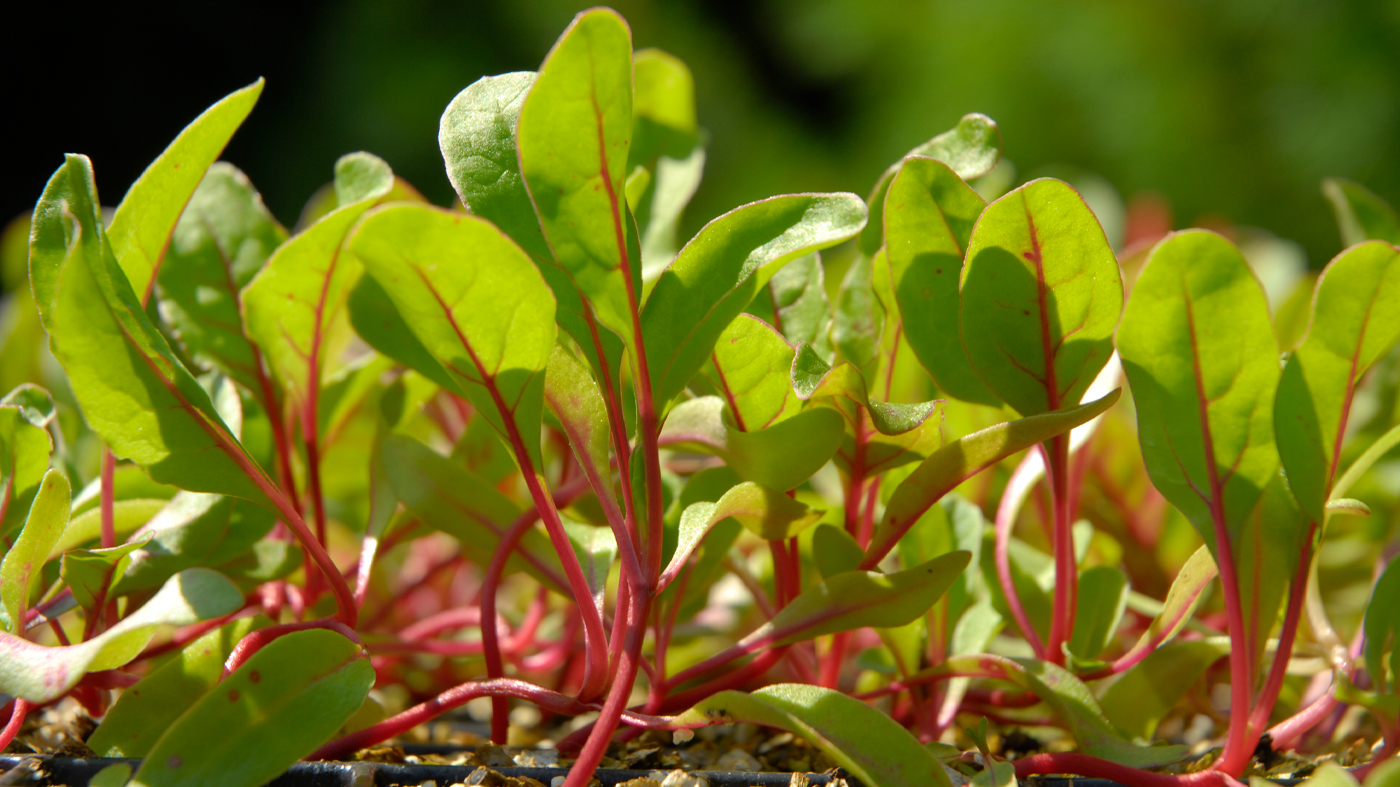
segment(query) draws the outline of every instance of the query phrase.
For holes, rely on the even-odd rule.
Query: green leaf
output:
[[[908,155],[931,158],[946,165],[961,179],[970,180],[987,174],[995,167],[1000,157],[1002,142],[998,127],[992,119],[984,115],[973,113],[964,116],[954,128],[933,138],[911,150]],[[886,193],[902,162],[896,162],[882,174],[872,191],[868,201],[872,211],[871,222],[860,236],[859,249],[864,255],[871,256],[886,242],[883,234],[885,227],[882,212],[886,206]]]
[[[856,258],[849,267],[838,291],[829,338],[838,352],[838,357],[860,369],[867,369],[877,360],[880,342],[887,315],[874,290],[872,282],[874,265],[886,266],[883,250],[875,255],[875,260],[862,256]]]
[[[25,629],[23,616],[30,599],[38,588],[44,564],[68,523],[70,506],[70,489],[67,479],[57,470],[48,470],[32,499],[24,526],[0,563],[0,611],[4,630],[18,635]]]
[[[1296,503],[1283,474],[1275,473],[1253,511],[1245,519],[1232,546],[1237,568],[1237,585],[1248,592],[1240,592],[1243,620],[1257,622],[1247,634],[1251,665],[1262,665],[1270,635],[1280,615],[1290,581],[1297,575],[1301,550],[1308,533],[1308,520]],[[1245,646],[1236,642],[1236,652]]]
[[[1387,691],[1387,687],[1395,687],[1400,679],[1400,647],[1396,647],[1395,639],[1400,630],[1400,561],[1391,561],[1375,584],[1365,612],[1363,627],[1366,640],[1364,654],[1367,670],[1381,692]]]
[[[1187,746],[1138,746],[1124,739],[1106,718],[1093,694],[1084,683],[1066,670],[1050,663],[1031,659],[1009,659],[1004,657],[985,654],[949,659],[949,667],[956,670],[966,669],[997,670],[1008,680],[1036,694],[1068,727],[1083,753],[1135,768],[1155,768],[1180,761],[1188,755]]]
[[[99,605],[112,598],[111,590],[116,580],[121,577],[130,561],[130,554],[145,544],[145,539],[104,549],[76,550],[62,555],[60,575],[64,584],[70,589],[77,604],[90,616],[95,613]]]
[[[1068,646],[1071,654],[1080,659],[1093,659],[1103,652],[1111,640],[1126,609],[1129,588],[1127,576],[1117,566],[1095,566],[1084,571],[1080,574],[1073,633]]]
[[[31,280],[55,357],[66,371],[85,420],[117,456],[135,461],[152,479],[188,490],[229,494],[260,502],[267,500],[259,484],[267,480],[217,414],[207,393],[181,364],[143,310],[125,276],[121,274],[103,235],[90,164],[86,158],[71,155],[49,182],[37,208],[31,246]]]
[[[575,339],[594,367],[616,370],[623,349],[620,341],[610,330],[597,331],[607,363],[600,361],[589,328],[590,316],[570,274],[555,259],[521,175],[516,139],[520,110],[535,80],[534,72],[517,72],[481,78],[456,96],[443,114],[439,132],[439,142],[449,177],[464,205],[474,214],[486,218],[512,238],[533,259],[557,300],[559,324]],[[392,355],[414,369],[419,367],[406,356]],[[352,302],[352,321],[359,306],[359,290]],[[394,325],[407,333],[406,340],[415,342],[406,325]],[[395,335],[386,324],[383,336],[391,341]]]
[[[446,533],[458,540],[465,557],[479,567],[488,565],[503,534],[519,513],[518,507],[489,483],[437,454],[413,438],[393,433],[385,437],[381,447],[381,461],[394,492],[402,502],[428,526]],[[506,572],[525,571],[562,592],[563,585],[558,579],[560,566],[549,540],[537,529],[526,531],[519,547],[506,564]]]
[[[285,634],[255,653],[244,665],[215,686],[178,719],[151,749],[131,784],[146,787],[191,784],[251,787],[264,784],[331,737],[362,705],[375,677],[364,649],[339,634],[322,628]]]
[[[725,422],[724,413],[726,405],[721,397],[705,396],[684,402],[672,411],[662,428],[658,443],[679,450],[694,451],[718,456],[743,479],[777,490],[792,489],[808,479],[834,455],[841,443],[844,428],[842,417],[830,408],[810,408],[764,429],[742,433]]]
[[[694,82],[690,69],[677,57],[658,49],[650,48],[637,51],[634,56],[633,144],[629,153],[631,166],[646,166],[660,155],[679,160],[688,155],[694,145],[697,128]]]
[[[87,743],[98,756],[144,758],[161,735],[195,702],[218,683],[226,660],[237,643],[250,632],[270,624],[267,618],[259,616],[235,620],[205,634],[186,645],[175,657],[158,667],[119,697]]]
[[[963,550],[945,554],[914,568],[890,574],[859,570],[838,574],[805,589],[769,621],[741,640],[738,646],[750,651],[760,647],[783,646],[825,635],[864,627],[891,628],[905,625],[922,616],[945,594],[968,564],[971,555]]]
[[[361,275],[361,266],[353,256],[340,253],[351,227],[393,188],[394,178],[387,164],[367,153],[352,153],[336,161],[337,193],[359,198],[343,204],[280,246],[242,293],[242,307],[247,333],[260,347],[273,374],[287,396],[287,404],[299,411],[318,393],[329,362],[335,362],[349,333],[346,300]],[[306,431],[316,424],[302,423]]]
[[[610,569],[618,554],[617,542],[610,528],[564,520],[564,527],[582,570],[589,589],[593,593],[593,604],[602,612]]]
[[[304,565],[303,552],[295,543],[278,539],[262,539],[251,545],[251,549],[244,550],[229,560],[212,566],[235,583],[246,596],[265,583],[285,578]]]
[[[124,763],[116,763],[105,767],[91,777],[88,783],[88,787],[123,787],[127,784],[132,772],[131,764]]]
[[[995,425],[968,435],[937,450],[921,463],[894,491],[867,550],[866,567],[871,567],[893,548],[906,531],[936,502],[968,478],[1009,456],[1089,421],[1116,403],[1121,392],[1119,388],[1103,398],[1087,404]]]
[[[838,574],[857,570],[864,553],[853,536],[842,528],[831,524],[821,524],[813,531],[812,552],[814,561],[823,579],[830,578]]]
[[[695,726],[719,723],[751,723],[787,730],[808,741],[869,787],[904,787],[908,785],[930,785],[948,787],[949,781],[943,765],[904,728],[884,713],[838,691],[804,684],[774,684],[748,694],[736,691],[722,691],[706,699],[678,717],[678,724]]]
[[[113,216],[108,233],[112,249],[134,292],[141,296],[141,302],[148,300],[152,283],[180,217],[208,168],[213,164],[259,98],[265,82],[260,80],[231,94],[213,105],[186,127],[130,188]]]
[[[196,565],[211,552],[228,531],[230,515],[235,504],[234,499],[218,495],[180,492],[157,514],[144,524],[142,530],[150,540],[137,544],[129,563],[119,575],[117,589],[121,593],[161,586],[168,577],[181,570]]]
[[[383,288],[373,277],[365,275],[352,289],[347,299],[347,310],[351,326],[364,341],[381,354],[426,377],[440,387],[450,390],[456,387],[451,378],[416,337]]]
[[[61,647],[44,647],[5,633],[0,633],[0,691],[38,703],[44,703],[66,694],[87,672],[112,669],[122,666],[138,655],[161,625],[182,626],[228,614],[242,607],[244,595],[225,578],[210,569],[194,568],[173,576],[146,604],[100,635],[79,644]]]
[[[1279,375],[1278,352],[1263,292],[1240,252],[1221,236],[1200,230],[1175,233],[1157,245],[1133,289],[1118,334],[1118,346],[1136,403],[1140,441],[1148,471],[1155,487],[1190,520],[1215,553],[1217,524],[1234,538],[1279,467],[1273,432],[1273,398]],[[1218,510],[1223,521],[1213,524],[1212,509]]]
[[[830,359],[832,355],[829,333],[833,319],[824,283],[824,271],[819,253],[814,252],[796,259],[776,271],[769,282],[768,289],[774,313],[774,325],[792,345],[808,343],[825,359]]]
[[[115,499],[113,508],[114,532],[117,537],[124,537],[134,532],[169,504],[168,500],[156,498]],[[50,552],[50,559],[56,558],[63,553],[98,539],[101,534],[101,517],[100,506],[95,505],[78,514],[73,515],[59,540]],[[78,511],[81,507],[82,496],[74,500],[73,508]]]
[[[387,293],[420,342],[449,375],[455,392],[467,398],[513,449],[526,472],[542,470],[540,440],[546,366],[556,338],[554,299],[535,267],[517,245],[485,220],[428,207],[402,205],[386,207],[365,218],[348,247]]]
[[[1348,249],[1328,264],[1316,286],[1311,324],[1301,345],[1292,353],[1280,379],[1274,407],[1274,420],[1279,450],[1291,490],[1313,522],[1324,522],[1326,503],[1342,457],[1342,445],[1357,385],[1369,367],[1387,354],[1400,336],[1400,249],[1375,240]]]
[[[634,346],[633,314],[640,299],[640,259],[630,259],[627,234],[629,230],[622,190],[625,181],[633,125],[631,33],[623,19],[610,9],[594,9],[578,14],[546,58],[520,108],[516,136],[521,172],[555,259],[596,312],[598,320]]]
[[[25,419],[38,428],[47,429],[57,415],[55,403],[51,394],[43,388],[33,383],[25,383],[15,387],[0,399],[0,406],[9,406],[19,408]]]
[[[605,489],[610,496],[613,485],[609,458],[610,442],[610,424],[602,393],[587,369],[567,350],[557,344],[552,350],[546,374],[544,394],[546,405],[563,427],[575,456],[588,476],[595,492]],[[612,508],[617,509],[614,500]]]
[[[5,510],[0,522],[0,534],[6,534],[16,525],[23,520],[49,466],[52,441],[46,429],[33,423],[26,413],[26,409],[18,406],[0,406],[0,504]]]
[[[1169,643],[1135,665],[1109,686],[1099,699],[1106,719],[1135,739],[1151,740],[1158,724],[1213,663],[1230,654],[1231,647],[1227,637]]]
[[[998,406],[1001,402],[989,391],[972,369],[960,338],[959,315],[959,285],[964,258],[974,225],[986,206],[981,197],[944,164],[926,157],[905,158],[890,184],[884,207],[884,230],[887,240],[886,257],[907,342],[942,391],[955,399]]]
[[[1064,181],[1044,179],[1025,184],[989,205],[978,220],[967,246],[967,261],[962,271],[960,323],[963,342],[972,368],[993,393],[1024,416],[1048,412],[1078,402],[1113,351],[1112,335],[1122,308],[1123,296],[1117,261],[1099,223],[1080,195]]]
[[[1393,207],[1362,185],[1342,178],[1329,178],[1322,181],[1322,193],[1332,205],[1339,227],[1344,246],[1351,246],[1369,239],[1385,241],[1392,244],[1400,244],[1400,216]]]
[[[864,409],[873,425],[880,434],[889,436],[902,435],[923,426],[939,411],[939,401],[908,404],[872,401],[868,395],[867,385],[861,371],[849,361],[830,366],[807,344],[798,349],[791,368],[792,387],[798,397],[805,401],[829,399],[843,399]],[[850,407],[836,402],[852,429],[857,428],[854,413]]]
[[[685,508],[679,522],[677,547],[659,581],[659,586],[664,587],[676,577],[710,530],[723,521],[732,517],[748,530],[767,540],[780,540],[793,537],[819,520],[824,512],[813,509],[773,489],[751,482],[745,482],[734,486],[713,502],[693,502]]]
[[[177,223],[166,257],[157,275],[162,313],[176,336],[195,361],[218,369],[248,389],[266,411],[276,411],[265,389],[260,354],[244,334],[239,293],[261,269],[268,256],[287,239],[287,232],[276,222],[245,174],[231,165],[220,161],[211,166]]]
[[[705,368],[704,375],[729,404],[728,414],[740,432],[767,428],[797,413],[802,405],[795,395],[789,381],[789,373],[795,353],[794,349],[774,328],[752,315],[741,314],[722,333]]]
[[[658,402],[668,402],[678,396],[711,353],[724,329],[742,312],[778,269],[787,262],[850,238],[865,224],[865,204],[852,194],[785,195],[742,206],[710,222],[684,248],[659,279],[642,310],[641,320],[646,343],[654,396]]]
[[[1184,564],[1169,589],[1161,608],[1138,641],[1122,658],[1126,659],[1139,658],[1143,652],[1158,648],[1169,642],[1187,625],[1219,572],[1208,547],[1201,546]]]

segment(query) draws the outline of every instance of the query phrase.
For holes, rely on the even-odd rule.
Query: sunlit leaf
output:
[[[144,301],[148,299],[152,283],[182,212],[204,176],[258,100],[265,83],[260,80],[231,94],[213,105],[187,126],[130,188],[113,216],[108,232],[112,250],[133,290]]]
[[[1400,250],[1386,243],[1372,241],[1346,250],[1329,264],[1317,282],[1310,326],[1303,341],[1290,356],[1279,383],[1273,414],[1278,446],[1291,490],[1313,522],[1322,523],[1331,487],[1338,474],[1342,445],[1357,387],[1364,373],[1391,349],[1400,335]]]
[[[741,314],[720,335],[704,374],[729,404],[728,413],[740,431],[753,431],[769,427],[799,411],[802,404],[795,395],[788,379],[795,351],[775,329],[752,315]]]
[[[0,622],[8,632],[19,635],[24,629],[23,614],[40,583],[44,564],[68,523],[70,506],[70,488],[67,480],[58,470],[50,470],[45,475],[28,508],[24,525],[0,564],[0,612],[4,615]]]
[[[708,453],[722,458],[741,478],[778,490],[792,489],[808,479],[829,460],[840,446],[844,429],[842,417],[831,408],[810,408],[764,429],[742,432],[725,423],[724,414],[727,404],[719,397],[708,396],[692,399],[676,407],[667,418],[659,439],[661,444],[675,449]]]
[[[0,506],[4,506],[4,514],[0,521],[0,535],[6,534],[24,519],[49,465],[52,442],[49,433],[26,416],[26,409],[16,406],[0,406]]]
[[[78,644],[59,647],[44,647],[5,633],[0,633],[0,691],[38,703],[58,698],[75,686],[86,672],[112,669],[124,665],[140,653],[161,625],[182,626],[228,614],[243,606],[243,595],[225,578],[210,569],[194,568],[174,576],[144,605],[101,634]]]
[[[962,270],[960,323],[963,343],[973,369],[992,392],[1023,415],[1050,412],[1078,402],[1113,351],[1113,331],[1119,320],[1123,296],[1116,259],[1100,225],[1080,195],[1061,180],[1041,179],[1022,186],[988,206],[979,219],[967,246],[967,261]]]
[[[819,520],[823,511],[813,509],[779,492],[752,482],[745,482],[735,486],[714,502],[695,502],[686,507],[680,519],[677,548],[662,576],[661,584],[666,584],[674,578],[712,527],[731,517],[756,534],[768,540],[780,540],[790,538]]]

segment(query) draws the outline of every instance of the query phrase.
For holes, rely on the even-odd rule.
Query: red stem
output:
[[[539,518],[539,508],[532,508],[523,512],[502,538],[489,564],[482,586],[480,602],[480,620],[492,620],[496,618],[496,591],[503,573],[505,564],[526,532]],[[481,640],[489,680],[504,678],[504,668],[497,631],[494,626],[483,626],[481,630]],[[499,745],[507,743],[509,704],[507,696],[492,696],[491,739]],[[585,600],[579,602],[591,604],[591,599]]]
[[[1053,509],[1053,542],[1056,584],[1051,625],[1044,657],[1054,664],[1061,665],[1065,663],[1064,645],[1069,640],[1073,627],[1077,593],[1078,569],[1072,535],[1069,483],[1070,468],[1069,457],[1069,434],[1060,434],[1042,446],[1046,458],[1047,475],[1051,485]]]
[[[1204,771],[1181,775],[1174,775],[1148,772],[1076,752],[1036,753],[1014,761],[1017,779],[1023,779],[1033,775],[1054,774],[1071,774],[1084,777],[1109,779],[1130,787],[1239,787],[1240,782],[1220,771]]]
[[[27,714],[34,708],[35,704],[21,698],[13,700],[11,714],[7,724],[0,732],[0,751],[4,750],[14,739],[19,731]]]
[[[1301,551],[1299,566],[1291,584],[1288,602],[1275,656],[1263,688],[1255,701],[1249,722],[1249,737],[1246,742],[1251,750],[1255,748],[1268,722],[1280,692],[1292,651],[1303,605],[1312,557],[1312,544],[1317,528],[1316,523],[1311,523]]]
[[[336,619],[326,618],[317,620],[271,626],[251,632],[237,643],[225,663],[221,678],[225,678],[244,664],[257,652],[281,636],[298,631],[313,629],[328,629],[344,636],[357,644],[361,642],[359,636],[351,629]]]
[[[639,669],[646,622],[651,601],[650,594],[636,593],[624,613],[628,616],[626,640],[616,671],[616,675],[595,725],[565,780],[564,787],[583,787],[588,784],[604,755],[622,717]]]
[[[1035,453],[1028,452],[1013,473],[1004,491],[995,516],[994,535],[994,556],[999,584],[1011,612],[1023,637],[1031,646],[1037,658],[1044,660],[1046,656],[1046,649],[1020,599],[1012,576],[1009,552],[1009,543],[1017,509],[1024,498],[1020,491],[1035,470]]]

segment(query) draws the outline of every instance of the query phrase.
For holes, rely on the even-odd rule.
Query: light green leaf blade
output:
[[[866,221],[865,204],[852,194],[801,194],[775,197],[735,209],[709,223],[689,242],[661,276],[643,308],[641,320],[646,343],[654,395],[658,402],[669,402],[681,392],[709,356],[723,331],[742,311],[781,266],[798,257],[836,244],[856,234]]]
[[[973,369],[992,392],[1023,415],[1046,413],[1079,401],[1113,351],[1112,335],[1122,308],[1123,296],[1117,261],[1100,225],[1080,195],[1062,180],[1042,179],[1026,184],[989,205],[978,220],[968,244],[967,261],[962,270],[960,321],[963,343]]]
[[[830,578],[838,574],[857,570],[864,553],[853,536],[842,528],[831,524],[821,524],[813,531],[812,552],[814,561],[821,576],[825,579]]]
[[[1089,421],[1116,403],[1121,393],[1121,388],[1098,400],[1084,405],[995,425],[966,436],[937,450],[920,464],[894,491],[870,544],[864,566],[873,567],[919,519],[927,509],[965,480],[1002,459]]]
[[[723,722],[752,723],[783,729],[799,735],[829,756],[868,787],[906,787],[910,785],[928,785],[948,787],[949,781],[941,763],[906,730],[883,713],[838,691],[802,684],[775,684],[749,694],[727,690],[708,698],[678,717],[679,724],[697,725]]]
[[[602,393],[586,367],[567,350],[557,344],[552,350],[546,373],[544,394],[546,405],[563,427],[575,456],[596,491],[605,489],[610,497],[613,487],[610,463],[610,424]],[[616,511],[616,502],[610,499],[604,503]]]
[[[1396,685],[1400,678],[1400,647],[1396,647],[1395,638],[1400,632],[1400,561],[1392,561],[1375,584],[1364,617],[1363,628],[1366,639],[1364,655],[1368,671],[1382,693]],[[1387,652],[1391,657],[1386,659]]]
[[[857,428],[853,411],[845,402],[862,407],[879,434],[889,436],[902,435],[917,429],[932,419],[939,410],[940,401],[905,404],[875,401],[869,398],[867,384],[861,371],[850,362],[842,362],[833,367],[828,365],[809,344],[798,348],[791,369],[791,385],[798,398],[804,401],[838,400],[836,404],[846,418],[852,431]]]
[[[205,634],[186,645],[174,658],[157,668],[120,696],[87,743],[98,756],[140,758],[145,757],[161,735],[220,679],[226,660],[237,643],[249,633],[271,623],[267,618],[260,616],[235,620]]]
[[[195,568],[177,574],[140,608],[100,635],[79,644],[60,647],[44,647],[5,633],[0,633],[0,691],[38,703],[44,703],[61,696],[77,684],[86,672],[114,669],[127,663],[141,652],[160,625],[182,626],[228,614],[243,606],[243,595],[228,579],[209,569]]]
[[[842,416],[830,408],[809,408],[770,427],[756,431],[742,432],[725,423],[724,412],[727,405],[719,396],[696,397],[677,406],[666,420],[659,438],[660,445],[719,456],[742,478],[778,490],[792,489],[808,479],[832,458],[841,444],[844,427]]]
[[[742,313],[720,335],[704,374],[729,404],[728,412],[739,431],[752,431],[767,428],[797,413],[802,408],[790,385],[789,374],[796,351],[776,330],[758,318]]]
[[[1322,192],[1331,204],[1337,221],[1344,246],[1351,246],[1369,239],[1385,241],[1392,244],[1400,244],[1400,216],[1391,205],[1369,190],[1357,183],[1343,178],[1329,178],[1322,181]]]
[[[1230,643],[1225,637],[1170,643],[1148,656],[1125,673],[1101,695],[1100,704],[1107,719],[1135,739],[1150,740],[1158,724],[1213,663],[1230,654]]]
[[[884,207],[884,229],[887,240],[886,257],[908,344],[941,389],[954,399],[998,406],[1001,402],[989,391],[972,369],[960,338],[959,315],[959,285],[964,258],[975,223],[986,206],[980,196],[943,163],[929,158],[913,157],[905,159],[890,184]]]
[[[618,555],[618,545],[613,533],[609,528],[565,520],[563,524],[592,596],[593,603],[602,613],[610,568]]]
[[[864,627],[891,628],[905,625],[922,616],[945,594],[968,564],[971,555],[963,550],[942,555],[914,568],[890,574],[857,570],[836,575],[805,589],[769,621],[741,640],[738,647],[749,648],[787,645],[821,636]]]
[[[734,486],[713,502],[693,502],[681,514],[677,536],[677,546],[659,581],[659,586],[664,587],[676,577],[712,528],[731,517],[759,537],[769,540],[780,540],[793,537],[819,520],[825,511],[815,510],[773,489],[751,482],[744,482]]]
[[[555,299],[530,260],[517,245],[485,220],[428,207],[401,205],[384,208],[365,218],[350,241],[349,248],[386,292],[423,346],[451,377],[456,392],[466,397],[512,447],[522,468],[541,469],[540,436],[546,366],[556,338]]]
[[[67,479],[57,470],[49,470],[33,496],[24,525],[0,564],[0,614],[4,615],[0,622],[6,631],[17,635],[24,630],[23,611],[27,609],[29,600],[38,588],[45,562],[68,524],[71,492]]]
[[[262,92],[264,81],[260,80],[231,94],[213,105],[186,127],[130,188],[113,216],[108,234],[113,252],[133,289],[146,302],[151,286],[181,214],[204,176],[253,107]]]
[[[362,705],[375,677],[364,649],[339,634],[322,628],[285,634],[257,652],[246,663],[202,697],[180,717],[152,748],[131,784],[146,787],[198,784],[214,787],[256,787],[267,782],[330,738]]]
[[[71,156],[50,181],[36,211],[31,246],[31,282],[56,358],[66,371],[85,420],[117,456],[135,461],[152,479],[188,490],[229,494],[262,503],[267,500],[256,479],[267,480],[218,415],[207,393],[180,363],[165,340],[146,315],[104,239],[90,164],[84,157]]]
[[[1158,648],[1171,641],[1187,624],[1218,574],[1218,570],[1208,547],[1202,545],[1184,564],[1169,589],[1161,610],[1156,615],[1138,641],[1122,658],[1127,659],[1138,659],[1145,652]]]
[[[77,550],[64,554],[61,560],[60,578],[70,590],[79,607],[89,616],[95,613],[96,607],[112,597],[110,592],[114,583],[124,572],[130,561],[130,553],[144,545],[146,539],[105,549]]]
[[[976,113],[963,116],[954,128],[942,133],[912,149],[908,155],[930,158],[945,164],[962,179],[970,180],[989,173],[996,165],[1000,157],[1002,142],[997,124],[989,117]],[[885,228],[882,212],[885,207],[887,191],[902,162],[896,162],[887,169],[877,181],[868,200],[872,213],[870,223],[860,236],[859,249],[864,255],[871,256],[885,243],[883,232]]]
[[[355,223],[394,187],[394,176],[386,163],[368,153],[352,153],[336,161],[337,191],[359,199],[343,204],[280,246],[242,293],[242,306],[247,333],[263,351],[270,369],[286,395],[289,407],[300,408],[319,392],[322,379],[338,356],[349,333],[346,300],[362,273],[358,260],[342,252],[342,246]]]
[[[623,19],[612,10],[599,8],[578,14],[547,56],[519,110],[517,137],[520,169],[554,257],[595,310],[599,321],[634,345],[633,310],[640,305],[640,259],[630,259],[627,211],[623,193],[633,125],[631,33]]]
[[[275,221],[246,175],[231,165],[219,161],[211,166],[190,200],[174,230],[169,249],[157,275],[162,313],[179,341],[197,362],[219,369],[252,393],[264,410],[275,411],[264,385],[260,353],[244,334],[239,293],[261,269],[268,256],[287,239],[287,232]]]
[[[1306,513],[1317,523],[1324,522],[1325,506],[1338,471],[1342,445],[1357,385],[1367,370],[1390,350],[1400,336],[1400,249],[1383,242],[1373,241],[1349,248],[1328,264],[1316,286],[1310,327],[1301,345],[1292,353],[1280,379],[1274,407],[1274,420],[1279,450],[1291,489]]]
[[[1095,566],[1084,571],[1080,574],[1074,626],[1068,647],[1072,655],[1080,659],[1094,659],[1106,648],[1117,628],[1126,609],[1129,588],[1127,576],[1117,566]]]
[[[7,535],[11,529],[23,521],[47,471],[52,449],[52,440],[47,430],[33,423],[26,415],[26,410],[17,406],[0,406],[0,500],[5,508],[4,518],[0,520],[0,535]]]
[[[1176,233],[1157,245],[1135,286],[1118,333],[1118,346],[1137,406],[1140,441],[1149,474],[1156,488],[1191,521],[1213,551],[1217,548],[1211,506],[1218,506],[1224,521],[1219,524],[1234,536],[1272,478],[1279,462],[1273,436],[1273,398],[1279,376],[1278,351],[1263,292],[1243,257],[1227,240],[1213,233],[1197,230]]]
[[[808,343],[825,359],[830,359],[832,354],[829,336],[832,320],[831,309],[824,283],[824,271],[819,253],[814,252],[796,259],[779,269],[769,281],[768,289],[774,312],[774,325],[792,345]]]

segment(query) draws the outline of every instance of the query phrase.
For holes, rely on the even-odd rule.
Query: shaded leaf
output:
[[[181,715],[151,749],[131,784],[147,787],[182,784],[217,784],[229,787],[255,787],[270,780],[332,736],[361,707],[375,677],[364,649],[337,633],[322,628],[289,633],[268,644]]]
[[[1150,740],[1158,724],[1213,663],[1230,654],[1230,642],[1225,638],[1208,639],[1170,643],[1148,656],[1121,676],[1100,697],[1101,707],[1107,719],[1135,739]]]
[[[77,550],[64,554],[61,560],[61,577],[64,584],[71,590],[74,599],[89,617],[96,613],[97,607],[111,598],[111,590],[116,580],[121,577],[130,561],[130,553],[144,545],[144,540],[104,549]]]
[[[1116,390],[1105,397],[1084,405],[995,425],[968,435],[937,450],[920,464],[894,491],[868,548],[864,566],[868,568],[878,563],[927,509],[965,480],[991,465],[1017,452],[1070,430],[1104,412],[1118,400],[1121,390]]]
[[[1068,644],[1070,654],[1080,659],[1094,659],[1108,646],[1125,612],[1129,590],[1128,579],[1121,569],[1114,566],[1095,566],[1080,573],[1073,633]]]
[[[869,787],[903,787],[916,784],[948,787],[949,781],[942,764],[905,729],[882,712],[837,691],[803,684],[775,684],[748,694],[735,691],[721,691],[678,716],[678,724],[690,726],[718,723],[754,723],[786,730],[804,738]]]
[[[677,449],[701,452],[721,457],[741,478],[778,490],[792,489],[808,479],[835,454],[843,436],[843,420],[838,413],[828,408],[809,408],[768,428],[743,433],[724,422],[725,401],[718,397],[698,397],[675,407],[661,430],[659,444]]]
[[[262,267],[268,257],[288,236],[268,211],[246,175],[227,163],[219,162],[210,167],[176,225],[165,260],[157,275],[162,313],[177,338],[196,361],[219,369],[251,392],[265,410],[275,411],[261,366],[261,354],[245,336],[239,294]]]
[[[1395,647],[1395,639],[1400,630],[1400,561],[1391,561],[1373,587],[1371,597],[1365,612],[1363,628],[1366,639],[1364,653],[1367,670],[1381,692],[1387,691],[1387,687],[1395,687],[1400,679],[1400,647]]]
[[[986,204],[970,187],[943,163],[926,157],[907,157],[891,181],[884,205],[884,230],[887,238],[886,259],[907,341],[942,391],[955,399],[998,406],[1001,402],[987,389],[970,365],[960,337],[959,315],[961,269],[974,225]]]
[[[271,623],[266,617],[258,616],[232,621],[190,642],[175,657],[158,667],[117,699],[87,743],[98,756],[140,758],[146,756],[159,737],[192,705],[219,681],[226,660],[237,643],[249,633]]]
[[[819,253],[814,252],[796,259],[776,271],[769,282],[768,291],[774,314],[773,324],[792,345],[804,343],[811,344],[821,357],[829,361],[833,355],[828,333],[833,319],[824,283],[824,271]]]
[[[864,553],[853,536],[840,527],[829,524],[818,525],[813,532],[812,549],[813,559],[821,576],[825,579],[843,573],[857,570]]]
[[[1343,178],[1329,178],[1322,181],[1322,192],[1331,204],[1338,224],[1344,246],[1351,246],[1369,239],[1382,240],[1392,244],[1400,244],[1400,216],[1395,209],[1374,193],[1359,184]]]

